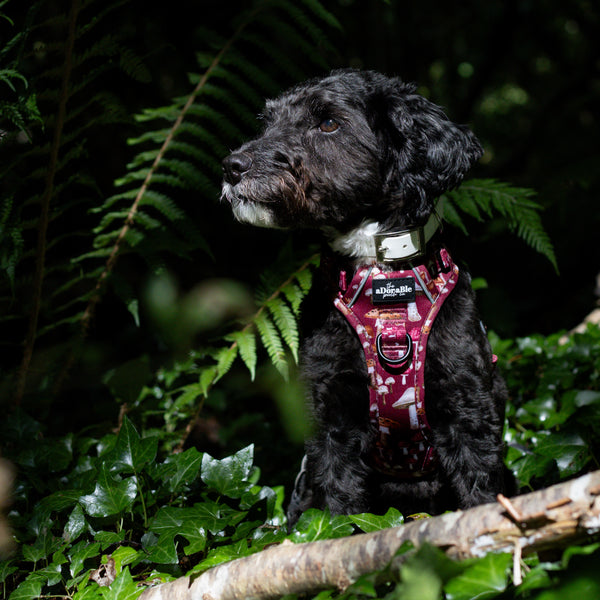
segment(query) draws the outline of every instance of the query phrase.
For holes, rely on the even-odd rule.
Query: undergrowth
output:
[[[330,516],[327,512],[310,509],[289,535],[285,526],[284,506],[287,495],[282,485],[261,485],[261,470],[255,463],[253,445],[246,446],[219,460],[192,446],[173,454],[173,420],[181,420],[184,415],[175,416],[169,396],[148,398],[146,388],[140,395],[145,398],[123,417],[117,432],[101,428],[55,437],[40,423],[20,410],[6,418],[0,428],[5,456],[20,470],[10,514],[16,544],[12,555],[0,563],[0,581],[4,598],[135,598],[147,586],[188,574],[196,574],[220,563],[248,555],[288,539],[295,543],[352,535],[356,531],[371,531],[402,524],[403,516],[393,508],[385,515]],[[508,464],[526,489],[543,487],[596,467],[600,426],[600,329],[592,327],[560,344],[558,336],[534,336],[511,341],[493,340],[511,395],[507,418]],[[362,578],[342,594],[333,590],[321,593],[318,598],[415,598],[414,589],[419,589],[419,599],[494,598],[564,598],[577,586],[573,572],[584,573],[591,583],[588,592],[581,592],[581,600],[596,598],[600,584],[592,563],[599,558],[598,544],[570,548],[551,559],[531,555],[524,560],[524,582],[516,588],[511,581],[512,556],[500,554],[456,564],[434,548],[422,548],[381,586],[375,576]],[[162,415],[164,423],[158,424],[156,414]],[[275,448],[283,442],[272,439]]]

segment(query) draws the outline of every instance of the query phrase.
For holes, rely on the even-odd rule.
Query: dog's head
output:
[[[481,145],[466,127],[452,123],[440,108],[415,92],[415,86],[371,71],[341,70],[323,78],[298,85],[274,100],[267,101],[263,116],[264,128],[261,136],[243,145],[224,160],[223,197],[229,201],[238,220],[269,227],[312,227],[347,232],[365,220],[376,222],[386,228],[422,224],[432,211],[435,199],[445,191],[458,185],[470,167],[482,154]]]

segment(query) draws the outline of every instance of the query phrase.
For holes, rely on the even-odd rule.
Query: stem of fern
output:
[[[61,91],[52,145],[44,190],[41,199],[41,212],[38,231],[36,266],[33,282],[32,306],[30,314],[27,336],[25,340],[23,358],[17,377],[17,384],[15,398],[15,403],[19,405],[24,395],[37,334],[37,329],[42,297],[42,291],[44,279],[47,239],[47,232],[49,224],[50,205],[54,192],[54,186],[57,169],[59,152],[61,147],[62,135],[66,117],[66,108],[69,97],[69,87],[72,71],[77,19],[80,11],[80,0],[73,0],[71,4],[71,10],[69,18],[69,27],[65,51],[65,57]]]

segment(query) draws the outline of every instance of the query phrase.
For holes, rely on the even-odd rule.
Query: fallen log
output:
[[[403,543],[410,541],[417,547],[426,542],[443,550],[452,558],[460,559],[483,556],[490,552],[511,552],[516,558],[516,576],[518,580],[518,557],[532,552],[561,547],[590,539],[600,532],[600,470],[573,480],[509,500],[499,495],[498,502],[408,523],[400,527],[338,539],[298,544],[286,543],[268,548],[257,554],[214,567],[193,580],[186,576],[148,589],[139,597],[143,600],[231,600],[243,598],[267,599],[293,593],[308,593],[336,587],[343,590],[362,575],[383,569],[392,560],[402,561],[403,555],[393,558]]]

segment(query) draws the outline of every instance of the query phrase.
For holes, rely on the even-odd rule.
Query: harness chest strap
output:
[[[378,432],[372,462],[380,471],[396,477],[418,477],[430,472],[436,467],[436,453],[430,442],[430,430],[425,411],[424,367],[428,336],[435,318],[445,300],[456,285],[459,271],[446,250],[442,248],[438,255],[438,271],[433,278],[425,264],[398,271],[385,271],[374,265],[366,265],[357,269],[348,286],[345,272],[340,273],[340,288],[333,304],[344,315],[359,337],[365,356],[369,377],[370,419]]]

